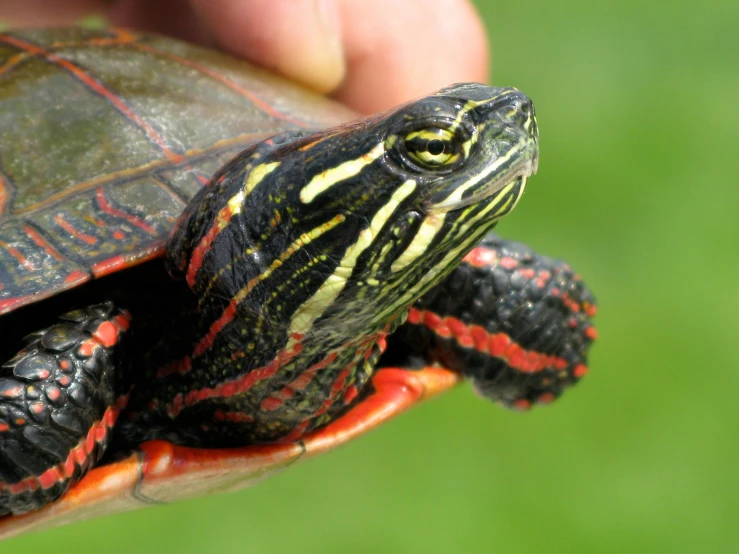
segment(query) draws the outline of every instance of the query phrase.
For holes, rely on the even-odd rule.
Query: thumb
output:
[[[344,78],[346,69],[342,47],[340,16],[336,0],[191,0],[193,8],[206,24],[221,47],[303,83],[320,92],[327,92],[336,88]]]

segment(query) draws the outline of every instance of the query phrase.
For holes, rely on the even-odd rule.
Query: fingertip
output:
[[[329,92],[337,88],[345,77],[346,67],[341,34],[341,25],[339,7],[336,0],[307,0],[302,6],[303,18],[295,14],[296,27],[302,35],[294,38],[295,47],[284,51],[280,70],[286,75],[306,84],[321,92]]]
[[[270,0],[192,0],[193,7],[205,22],[220,45],[235,54],[274,70],[321,92],[328,92],[336,88],[344,77],[346,68],[341,38],[341,23],[337,0],[294,0],[290,2]]]

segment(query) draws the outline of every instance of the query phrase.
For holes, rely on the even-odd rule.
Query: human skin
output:
[[[102,14],[114,25],[158,32],[223,49],[302,82],[321,92],[327,92],[359,111],[367,113],[385,109],[455,82],[470,81],[485,82],[488,77],[488,49],[484,28],[470,0],[156,0],[4,0],[0,0],[0,21],[16,26],[68,25],[92,13]]]

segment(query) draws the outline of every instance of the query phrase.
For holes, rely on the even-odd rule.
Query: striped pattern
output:
[[[316,292],[297,309],[290,320],[289,331],[290,336],[303,335],[310,329],[313,324],[336,299],[347,285],[359,257],[377,238],[383,228],[402,202],[416,189],[417,183],[413,180],[408,180],[395,191],[390,198],[374,215],[368,227],[360,232],[357,241],[350,245],[334,271],[323,283]]]
[[[300,194],[300,200],[304,203],[310,203],[320,194],[325,192],[333,186],[349,179],[355,176],[364,168],[379,158],[384,153],[385,148],[383,143],[379,143],[370,150],[357,158],[348,160],[335,167],[326,170],[312,177],[306,186],[301,189]]]
[[[510,107],[491,114],[483,100],[484,118],[467,102],[461,117],[452,98],[444,106],[450,113],[439,114],[438,102],[412,104],[387,119],[333,129],[318,135],[281,135],[242,154],[222,170],[212,186],[200,192],[186,212],[167,250],[170,263],[185,270],[187,282],[196,294],[203,319],[196,331],[197,343],[176,362],[160,366],[154,388],[154,410],[140,410],[141,427],[149,427],[158,419],[173,420],[186,436],[197,435],[198,421],[218,419],[202,444],[221,445],[240,440],[266,440],[303,433],[327,421],[355,397],[374,372],[374,366],[385,345],[384,338],[402,323],[411,303],[439,282],[521,197],[537,140],[526,133],[497,159],[491,159],[465,136],[484,143],[495,140],[491,117],[510,118]],[[452,127],[477,123],[476,132],[449,132],[465,162],[449,159],[463,169],[437,174],[433,168],[423,172],[406,163],[402,148],[407,137],[424,136],[418,122],[428,120],[431,129],[441,120]],[[523,123],[512,118],[510,126],[517,130]],[[473,190],[475,202],[464,197]]]

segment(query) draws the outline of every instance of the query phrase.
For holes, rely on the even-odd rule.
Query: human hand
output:
[[[15,25],[58,25],[71,24],[92,12],[101,14],[114,25],[159,32],[196,42],[217,46],[334,96],[357,110],[368,113],[387,108],[455,82],[486,80],[488,63],[485,33],[481,22],[469,0],[159,0],[155,2],[144,0],[26,0],[0,5],[0,20]]]

